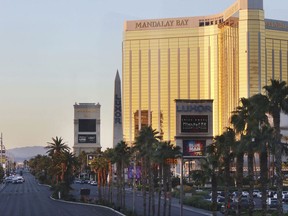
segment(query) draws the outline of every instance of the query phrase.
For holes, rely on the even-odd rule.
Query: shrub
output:
[[[69,194],[70,188],[71,190],[70,186],[63,182],[61,182],[56,185],[52,186],[51,190],[52,189],[53,190],[52,197],[56,199],[59,199],[59,193],[60,191],[61,199],[67,200],[71,199],[71,196]]]
[[[212,203],[209,201],[203,199],[203,196],[197,195],[193,195],[193,196],[188,198],[184,198],[183,202],[184,204],[192,206],[197,208],[204,209],[210,211],[211,211]]]

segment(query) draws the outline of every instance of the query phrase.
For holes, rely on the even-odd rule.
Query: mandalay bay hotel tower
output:
[[[169,18],[145,20],[126,21],[124,28],[123,51],[123,75],[122,79],[123,89],[123,132],[124,140],[128,143],[133,143],[138,132],[144,125],[150,125],[164,136],[162,140],[174,142],[176,134],[176,100],[206,100],[213,101],[213,136],[222,133],[223,129],[229,125],[229,118],[232,112],[238,104],[241,97],[248,97],[263,91],[262,87],[270,83],[270,78],[288,81],[288,22],[266,18],[262,0],[238,0],[228,8],[220,14],[195,17]]]

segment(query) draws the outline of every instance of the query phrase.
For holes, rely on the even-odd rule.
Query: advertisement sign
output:
[[[87,164],[90,165],[91,165],[92,161],[96,158],[96,155],[92,155],[90,154],[88,155],[87,156]]]
[[[78,143],[96,143],[96,135],[84,135],[86,134],[82,135],[83,134],[79,135],[78,136]]]
[[[96,119],[79,119],[79,132],[96,132]]]
[[[129,166],[128,169],[128,177],[129,179],[133,179],[133,176],[136,175],[136,179],[138,179],[138,181],[141,177],[141,168],[140,166],[136,166],[136,173],[134,172],[134,168],[133,166]]]
[[[206,141],[204,140],[183,140],[183,157],[189,157],[200,156],[204,156],[204,150],[206,145]]]
[[[181,133],[208,133],[208,115],[181,115]]]

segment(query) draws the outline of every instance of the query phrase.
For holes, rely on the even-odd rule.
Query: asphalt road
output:
[[[25,182],[20,184],[13,184],[9,183],[1,190],[0,195],[0,215],[3,216],[120,216],[117,212],[109,209],[97,206],[83,205],[66,203],[53,200],[50,197],[51,192],[49,187],[41,185],[37,183],[32,175],[28,173],[24,173]]]
[[[80,200],[80,192],[81,188],[91,189],[90,190],[90,194],[89,199],[93,200],[97,200],[98,198],[98,191],[97,186],[93,186],[88,184],[72,184],[71,187],[75,189],[72,192],[73,196],[78,200]],[[200,209],[194,208],[190,206],[185,206],[184,204],[183,209],[183,216],[208,216],[212,215],[211,212]],[[138,191],[136,191],[135,198],[135,210],[138,216],[139,215],[143,215],[143,199],[142,192]],[[173,197],[172,201],[171,210],[171,215],[176,216],[180,216],[180,206],[179,199],[174,199]],[[133,209],[133,192],[131,189],[127,188],[126,193],[126,207],[131,210]],[[164,201],[162,197],[161,200],[161,208],[160,206],[161,214],[159,215],[162,215],[163,205]],[[115,189],[113,194],[114,200],[114,202],[117,203],[116,196],[116,191]],[[157,200],[155,203],[156,207],[156,211],[155,211],[157,214]],[[167,208],[166,213],[168,216],[168,210]],[[148,205],[148,197],[147,199],[147,207]],[[220,212],[219,215],[221,215]]]

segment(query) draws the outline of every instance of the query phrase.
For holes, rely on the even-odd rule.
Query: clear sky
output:
[[[114,79],[118,68],[121,75],[122,64],[121,47],[124,21],[129,20],[194,16],[210,15],[220,13],[236,0],[147,0],[143,1],[129,0],[0,0],[0,130],[3,134],[3,141],[7,149],[18,147],[40,145],[45,146],[54,136],[61,136],[71,148],[74,140],[73,122],[74,114],[73,104],[78,103],[93,102],[101,104],[101,144],[103,148],[112,147],[113,135],[112,122]],[[264,0],[265,18],[288,20],[288,0]]]

